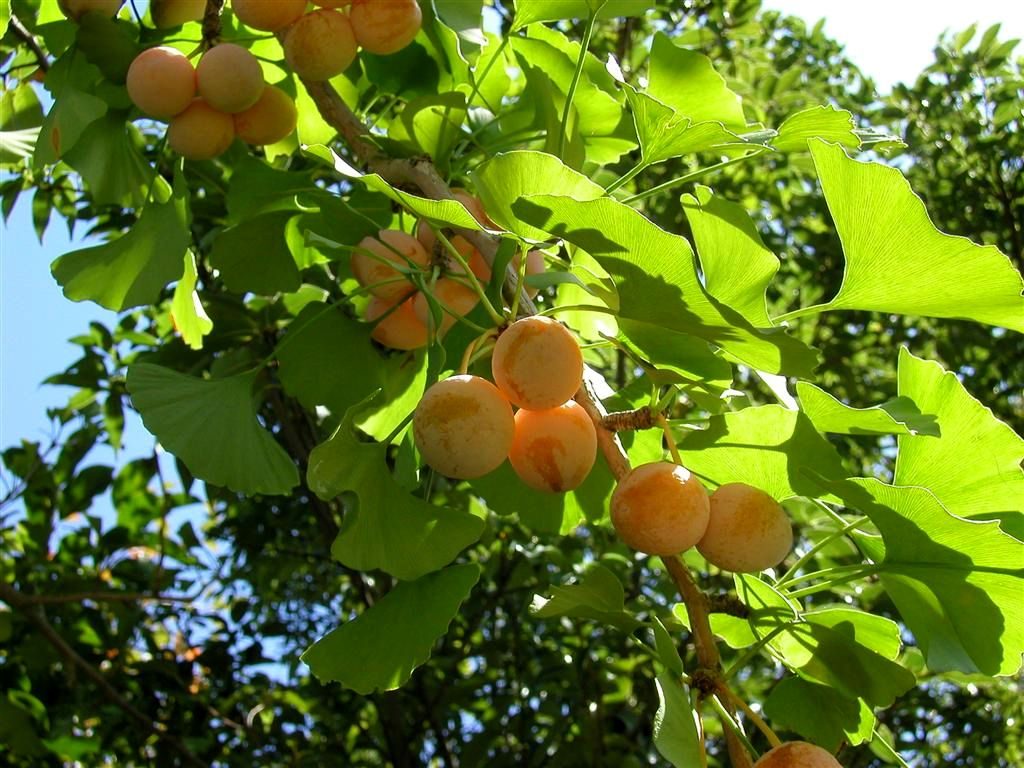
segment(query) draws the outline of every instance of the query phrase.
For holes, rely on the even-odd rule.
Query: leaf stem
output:
[[[467,261],[440,229],[435,230],[436,238],[441,241],[451,257],[463,268],[464,272],[463,276],[469,281],[470,286],[477,295],[491,319],[498,328],[505,324],[505,319],[494,307],[488,299],[484,290],[476,276],[471,270]]]
[[[772,747],[779,747],[782,743],[780,739],[759,714],[752,709],[742,698],[732,691],[725,685],[721,685],[718,689],[718,693],[726,695],[732,703],[740,708],[768,740]]]
[[[629,171],[617,179],[604,189],[606,194],[610,194],[631,180],[648,167],[650,164],[642,160]]]
[[[594,30],[598,14],[605,3],[603,2],[596,10],[591,9],[587,22],[576,66],[567,94],[561,122],[562,129],[559,136],[559,141],[557,154],[558,158],[564,161],[564,154],[565,146],[568,135],[568,123],[575,93],[583,70],[586,56]]]
[[[860,516],[824,538],[815,545],[797,560],[779,579],[776,583],[776,587],[782,584],[788,583],[793,576],[805,563],[822,549],[870,519],[866,516]]]
[[[640,201],[656,195],[669,188],[700,179],[704,176],[731,165],[739,163],[760,155],[770,150],[760,149],[739,157],[729,159],[713,165],[698,169],[692,172],[663,183],[643,192],[625,198],[622,202],[626,204]]]
[[[819,304],[797,309],[772,318],[772,323],[775,324],[813,314],[819,313],[829,308],[829,304]]]
[[[718,714],[726,728],[727,733],[730,733],[740,741],[749,754],[756,757],[758,754],[751,742],[733,716],[727,709],[716,695],[709,697],[713,707]]]
[[[659,412],[657,415],[657,420],[661,427],[671,455],[675,464],[682,466],[682,461],[675,442],[670,430],[668,422],[663,413]]]

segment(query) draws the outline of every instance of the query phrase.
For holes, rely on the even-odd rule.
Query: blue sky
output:
[[[45,440],[51,429],[45,409],[63,404],[70,393],[69,389],[38,384],[48,375],[62,370],[77,358],[76,347],[65,340],[85,330],[93,318],[111,326],[116,316],[90,303],[76,304],[65,300],[49,272],[49,263],[58,256],[83,244],[82,240],[70,240],[63,222],[55,218],[40,245],[31,225],[31,199],[23,196],[0,234],[0,449],[22,439]],[[931,60],[935,41],[942,30],[959,30],[978,20],[982,29],[998,20],[1003,23],[1003,37],[1024,37],[1024,3],[1003,0],[861,0],[856,3],[814,0],[766,0],[763,6],[800,16],[813,23],[825,15],[825,31],[847,46],[850,57],[886,91],[897,81],[913,79]],[[136,422],[126,431],[127,449],[122,459],[152,451],[152,441]]]

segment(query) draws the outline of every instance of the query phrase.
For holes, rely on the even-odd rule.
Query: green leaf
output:
[[[433,645],[443,635],[481,575],[477,564],[455,565],[399,584],[374,605],[352,620],[333,630],[304,652],[301,659],[322,683],[336,681],[362,695],[396,689],[406,682],[415,668],[429,659]]]
[[[18,87],[3,90],[0,94],[0,164],[18,164],[24,157],[32,156],[44,117],[38,97],[32,87],[23,82]]]
[[[447,167],[454,147],[462,138],[462,125],[465,121],[467,107],[465,94],[457,91],[424,95],[415,98],[406,103],[401,113],[401,124],[408,136],[422,152],[432,157],[442,173],[447,173]]]
[[[229,223],[236,224],[260,214],[283,210],[296,212],[299,208],[296,197],[300,195],[312,196],[320,192],[310,174],[277,169],[254,157],[248,157],[239,163],[232,173],[226,196]]]
[[[306,306],[289,326],[275,353],[279,363],[279,376],[286,392],[297,399],[310,411],[321,405],[339,416],[380,388],[383,396],[374,401],[376,408],[356,423],[360,428],[382,441],[414,407],[425,384],[425,369],[422,356],[392,355],[385,358],[375,350],[370,339],[370,326],[348,317],[341,306],[330,306],[317,302]],[[396,412],[386,419],[381,408],[390,404],[396,406]]]
[[[363,408],[363,403],[349,409],[338,429],[330,439],[314,448],[310,455],[307,476],[310,488],[322,499],[330,500],[347,491],[355,495],[355,501],[347,507],[341,529],[332,547],[332,555],[340,562],[353,569],[367,571],[379,568],[402,580],[410,580],[443,567],[452,561],[460,551],[477,540],[484,528],[484,521],[470,512],[429,504],[403,490],[397,483],[388,468],[388,444],[359,441],[353,430],[354,421]]]
[[[856,149],[861,145],[860,140],[854,131],[855,127],[852,113],[827,105],[808,108],[787,117],[779,127],[777,135],[769,142],[773,148],[782,152],[803,152],[809,150],[808,140],[818,139]]]
[[[522,197],[535,194],[541,189],[548,194],[564,195],[579,200],[594,200],[604,196],[604,190],[590,179],[565,165],[556,157],[546,153],[530,151],[515,151],[501,154],[483,163],[472,174],[476,189],[489,217],[502,227],[527,239],[544,240],[548,236],[546,231],[519,220],[511,206]]]
[[[679,676],[683,675],[685,670],[676,642],[672,637],[658,616],[653,616],[650,623],[655,639],[655,647],[661,661],[672,674]]]
[[[98,69],[85,61],[83,56],[76,59],[76,53],[73,47],[54,62],[46,76],[46,87],[54,97],[54,102],[43,122],[34,155],[34,164],[38,167],[56,162],[77,143],[87,127],[106,113],[108,107],[106,102],[92,93],[96,83],[101,77]]]
[[[0,164],[16,164],[23,158],[32,156],[40,131],[40,127],[15,130],[0,130]]]
[[[917,358],[905,348],[901,348],[898,366],[898,391],[927,412],[936,414],[940,437],[900,435],[894,484],[927,487],[950,513],[966,517],[981,513],[1024,513],[1024,440],[969,393],[954,374],[943,370],[938,363]]]
[[[46,750],[40,740],[32,717],[23,708],[16,705],[6,696],[0,696],[0,743],[7,745],[14,754],[29,757],[40,757],[46,754]]]
[[[833,480],[846,477],[839,455],[829,442],[817,432],[804,414],[774,405],[745,408],[737,412],[712,417],[707,429],[690,434],[678,445],[685,465],[698,476],[712,480],[717,485],[733,482],[743,482],[760,488],[778,501],[796,495],[821,495],[815,481],[804,475],[803,469],[811,469]]]
[[[978,245],[965,238],[944,234],[934,227],[923,204],[898,169],[849,159],[842,147],[813,139],[809,146],[828,205],[842,243],[847,264],[842,285],[833,300],[812,310],[856,309],[947,318],[963,318],[1024,332],[1024,279],[1006,256],[995,247]]]
[[[184,256],[184,273],[175,288],[171,308],[171,314],[174,325],[187,345],[193,349],[201,349],[203,345],[203,337],[210,333],[213,327],[213,323],[205,312],[196,289],[198,275],[194,255],[190,249]]]
[[[210,483],[248,494],[278,495],[287,493],[298,484],[299,478],[295,463],[285,451],[258,423],[252,388],[258,374],[254,371],[222,379],[204,380],[151,364],[138,363],[128,367],[127,389],[146,427],[166,449],[182,460],[192,474]]]
[[[1024,616],[1020,611],[1020,596],[1024,587],[1024,544],[1001,531],[997,523],[969,521],[949,514],[932,494],[922,488],[888,486],[872,478],[822,483],[846,504],[868,515],[880,531],[884,542],[884,559],[878,569],[881,581],[925,655],[929,668],[936,671],[980,672],[989,676],[1014,674],[1020,667],[1024,643]]]
[[[689,768],[700,765],[704,756],[697,730],[687,688],[675,674],[663,671],[656,676],[656,684],[659,700],[659,707],[655,715],[653,733],[654,744],[660,755],[677,768]]]
[[[359,59],[368,80],[386,94],[408,98],[436,94],[439,88],[440,74],[438,63],[419,42],[415,41],[394,54],[382,55],[371,54],[364,50],[360,52]],[[451,5],[463,8],[466,4],[461,0],[450,0]]]
[[[722,305],[707,293],[700,281],[688,240],[665,231],[628,206],[606,197],[587,201],[538,194],[513,204],[518,217],[574,244],[591,254],[614,279],[619,293],[619,317],[648,323],[702,338],[721,347],[753,367],[765,371],[809,376],[816,363],[815,351],[778,329],[756,329],[735,311]]]
[[[796,382],[796,389],[802,410],[820,432],[844,434],[914,434],[939,436],[939,426],[934,415],[922,414],[917,404],[910,397],[901,396],[876,406],[858,409],[845,405],[824,390],[806,382]]]
[[[440,20],[450,29],[457,33],[460,38],[480,46],[486,45],[487,40],[482,30],[483,22],[483,0],[434,0],[434,7]]]
[[[701,53],[676,46],[664,32],[656,32],[651,50],[647,93],[655,99],[696,123],[711,121],[720,123],[727,128],[742,129],[746,127],[741,98],[728,88],[723,77],[716,72],[710,59]]]
[[[0,0],[0,37],[6,34],[10,20],[11,14],[10,0]]]
[[[530,24],[543,21],[555,21],[565,19],[586,19],[590,16],[591,10],[589,0],[516,0],[515,16],[511,32],[515,32]],[[598,19],[610,19],[621,17],[642,16],[656,5],[653,0],[609,0],[598,13]]]
[[[830,686],[811,682],[795,676],[784,678],[775,686],[764,703],[765,714],[770,718],[776,728],[786,728],[834,753],[846,741],[854,745],[863,743],[871,738],[875,721],[871,707],[861,700],[843,695]]]
[[[156,172],[147,162],[139,150],[143,140],[139,131],[133,124],[126,122],[124,113],[107,113],[87,127],[78,143],[65,154],[64,160],[73,168],[79,172],[89,187],[92,199],[97,203],[129,207],[137,207],[144,204],[147,190]]]
[[[802,614],[805,621],[831,628],[843,634],[848,638],[890,660],[896,660],[902,646],[902,641],[899,624],[887,618],[851,608],[826,608]]]
[[[756,327],[768,327],[772,325],[767,312],[766,292],[779,267],[779,260],[764,244],[752,220],[742,206],[714,195],[708,187],[698,186],[694,195],[682,195],[681,202],[693,234],[694,241],[705,277],[705,285],[709,294],[738,312]]]
[[[592,620],[618,627],[628,634],[641,625],[624,607],[624,590],[621,583],[611,570],[601,564],[593,564],[576,584],[550,588],[551,598],[534,595],[531,611],[536,618],[547,619],[565,616]]]
[[[743,140],[718,122],[712,121],[697,122],[659,101],[652,96],[638,91],[625,83],[624,88],[630,107],[636,132],[640,145],[644,164],[648,165],[718,147],[744,144]]]
[[[51,266],[52,275],[62,287],[65,296],[72,301],[91,300],[108,309],[116,311],[156,303],[163,288],[181,275],[183,259],[190,240],[188,225],[187,187],[179,177],[173,191],[165,202],[152,201],[144,208],[135,224],[121,237],[105,244],[67,253],[54,261]]]
[[[86,13],[79,19],[76,40],[77,47],[88,61],[99,69],[107,81],[117,84],[125,83],[128,70],[132,62],[141,50],[137,37],[138,31],[134,24],[99,13]]]
[[[263,295],[272,295],[279,292],[290,293],[298,289],[301,283],[299,270],[288,244],[286,234],[287,223],[295,214],[290,210],[259,215],[225,230],[215,238],[209,258],[211,266],[219,270],[224,283],[230,290],[240,293],[251,292]]]

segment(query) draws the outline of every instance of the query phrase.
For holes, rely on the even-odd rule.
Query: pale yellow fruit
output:
[[[406,47],[416,36],[421,26],[422,16],[418,3],[414,0],[355,0],[349,12],[353,30],[358,44],[367,51],[376,54],[392,54]]]
[[[142,51],[132,62],[127,73],[126,84],[128,93],[134,104],[146,115],[159,119],[168,119],[184,111],[192,102],[196,94],[196,72],[190,61],[182,52],[168,46],[161,46]]]
[[[461,479],[473,479],[496,469],[507,457],[513,441],[514,419],[511,405],[494,385],[482,378],[469,375],[458,375],[434,384],[425,392],[416,409],[413,420],[414,440],[425,462],[443,475]]]
[[[212,48],[204,54],[197,68],[198,91],[204,100],[219,111],[234,114],[252,107],[262,95],[265,85],[260,64],[253,54],[243,47],[229,43],[222,43]]]
[[[618,484],[611,499],[611,518],[616,532],[629,547],[647,554],[665,556],[679,554],[694,546],[705,533],[709,518],[709,502],[707,493],[700,481],[682,466],[667,462],[654,462],[635,467]]]
[[[352,0],[312,0],[313,4],[324,8],[339,9],[351,5]]]
[[[418,241],[413,237],[399,230],[379,230],[377,238],[365,237],[358,245],[351,258],[351,269],[354,276],[361,285],[370,288],[371,293],[382,298],[394,299],[409,294],[414,288],[393,265],[409,268],[409,262],[418,267],[424,268],[428,265],[429,256]]]
[[[373,322],[384,316],[376,325],[370,337],[390,349],[411,350],[425,346],[428,341],[427,327],[417,316],[413,308],[413,299],[398,299],[402,302],[389,314],[385,315],[394,304],[394,300],[382,299],[378,297],[372,297],[366,308],[367,320]]]
[[[827,751],[813,744],[798,741],[785,743],[767,752],[755,763],[754,768],[842,768],[841,764]]]
[[[743,483],[730,483],[720,487],[710,496],[710,519],[707,531],[696,547],[708,561],[722,569],[737,573],[755,573],[774,567],[783,561],[792,548],[793,538],[790,521],[781,506],[765,492]]]
[[[492,373],[495,382],[509,400],[520,407],[535,410],[553,408],[571,399],[580,386],[583,372],[583,359],[577,341],[565,326],[547,317],[531,316],[517,321],[509,326],[498,338],[492,356]]]
[[[58,0],[58,5],[63,14],[68,18],[77,21],[86,13],[95,12],[111,18],[116,15],[124,0]]]
[[[170,121],[167,136],[169,147],[187,159],[198,160],[210,159],[224,153],[234,140],[234,125],[231,115],[216,110],[201,99],[195,99],[190,106]]]
[[[305,12],[306,0],[232,0],[232,8],[236,17],[245,24],[254,29],[273,31],[281,30],[297,20]]]
[[[322,9],[304,15],[289,28],[283,44],[286,61],[294,73],[301,78],[312,81],[325,81],[345,71],[356,57],[357,45],[348,16],[341,12],[330,9]]]
[[[436,281],[432,291],[433,295],[445,310],[442,317],[438,331],[438,335],[444,335],[456,321],[458,317],[464,317],[476,306],[479,301],[477,294],[469,287],[451,278],[441,278]],[[416,294],[413,305],[416,314],[423,323],[428,326],[433,320],[430,311],[430,305],[425,295],[421,293]]]
[[[158,28],[167,28],[180,26],[189,22],[202,20],[205,14],[206,0],[150,0],[150,14],[154,24]]]
[[[558,493],[573,490],[583,483],[593,466],[596,457],[597,443],[596,431],[593,422],[584,409],[573,400],[555,408],[536,411],[521,409],[515,414],[515,434],[509,457],[512,467],[525,484],[541,492]]]
[[[235,132],[241,140],[252,145],[264,145],[276,143],[286,137],[295,129],[297,121],[297,110],[294,102],[288,94],[276,86],[267,85],[256,104],[244,111],[234,115]]]

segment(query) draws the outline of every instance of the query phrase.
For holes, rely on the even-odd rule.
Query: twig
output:
[[[215,45],[220,41],[221,29],[220,16],[224,2],[224,0],[207,0],[206,6],[202,22],[202,49],[207,50]]]
[[[12,12],[9,19],[9,25],[17,37],[21,39],[29,48],[35,56],[40,69],[46,72],[50,69],[50,64],[45,53],[33,36],[23,24],[19,18]]]
[[[602,420],[602,426],[611,431],[632,431],[653,428],[657,423],[657,419],[648,406],[644,406],[633,410],[612,412],[607,414]]]
[[[735,693],[725,684],[720,684],[717,689],[719,693],[725,696],[730,702],[739,707],[762,733],[767,739],[773,748],[779,746],[783,743],[771,728],[770,728],[760,715],[753,710],[742,698]]]
[[[102,602],[145,602],[143,601],[174,603],[190,603],[195,598],[184,596],[167,596],[138,593],[131,593],[95,591],[91,592],[56,594],[34,594],[21,596],[26,605],[55,605],[87,601]]]
[[[181,740],[168,732],[165,725],[150,718],[127,701],[106,679],[101,672],[87,662],[60,636],[46,618],[40,607],[34,604],[30,598],[8,584],[0,584],[0,598],[13,607],[19,609],[23,614],[58,652],[90,679],[108,699],[148,731],[174,749],[187,765],[205,768],[206,764],[198,759]]]

